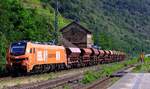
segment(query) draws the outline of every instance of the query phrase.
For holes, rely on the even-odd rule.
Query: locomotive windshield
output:
[[[14,55],[21,55],[25,54],[26,43],[22,42],[18,42],[20,43],[13,43],[11,46],[11,54]]]

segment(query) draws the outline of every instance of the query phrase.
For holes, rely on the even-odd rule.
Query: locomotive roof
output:
[[[73,22],[69,24],[60,30],[60,32],[61,32],[67,28],[68,27],[75,24],[76,25],[83,29],[86,33],[91,34],[93,33],[90,31],[89,30],[78,23],[74,21]]]
[[[22,40],[24,41],[13,42],[12,44],[17,43],[28,43],[29,42],[33,44],[37,44],[48,45],[54,45],[50,42],[36,42],[30,41],[26,41]]]

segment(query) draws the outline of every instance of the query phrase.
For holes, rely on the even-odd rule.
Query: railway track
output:
[[[10,88],[8,89],[15,89],[13,88],[18,89],[22,88],[24,89],[26,88],[23,88],[25,84],[25,86],[30,86],[29,83],[33,83],[32,84],[31,86],[35,84],[37,85],[34,86],[38,86],[36,83],[33,82],[35,82],[42,83],[38,81],[44,81],[42,84],[40,86],[45,83],[46,83],[45,81],[47,80],[51,79],[56,80],[57,78],[61,79],[59,78],[63,79],[63,77],[68,76],[66,77],[70,76],[71,78],[71,76],[75,77],[74,75],[78,74],[76,73],[82,74],[86,71],[91,70],[96,70],[94,71],[99,70],[102,68],[98,65],[97,66],[83,67],[85,68],[74,69],[64,70],[56,72],[52,72],[47,74],[48,73],[35,75],[28,76],[12,77],[11,76],[7,77],[0,78],[0,83],[4,83],[0,86],[0,88],[6,88],[6,86]],[[53,76],[51,77],[46,77],[48,76]],[[14,87],[9,87],[9,86],[13,86]],[[73,81],[69,81],[67,82],[71,82]],[[16,83],[14,82],[17,81]],[[57,80],[56,82],[58,82]],[[35,87],[34,89],[36,89]],[[21,82],[18,82],[19,81]]]
[[[116,73],[115,73],[111,76],[104,78],[101,80],[99,80],[94,83],[90,85],[85,87],[86,86],[79,85],[77,82],[74,86],[74,82],[76,82],[80,81],[83,77],[83,72],[81,73],[77,73],[72,75],[68,75],[58,78],[52,79],[54,80],[49,80],[35,83],[31,84],[20,85],[11,87],[6,88],[8,89],[52,89],[54,88],[59,89],[56,87],[67,85],[65,84],[70,84],[74,87],[71,88],[76,89],[98,89],[93,87],[98,86],[102,84],[103,84],[108,81],[112,78],[115,77],[120,77],[118,76],[119,74],[123,76],[123,74],[125,74],[128,72],[126,71],[130,69],[135,66],[131,66],[126,68],[125,68],[121,70]],[[101,69],[95,69],[95,71],[96,71]]]
[[[83,76],[79,73],[80,74],[76,74],[71,76],[64,76],[63,78],[59,78],[58,80],[58,78],[53,80],[45,81],[33,84],[29,84],[20,86],[16,86],[8,88],[9,89],[22,89],[20,88],[25,89],[49,89],[53,88],[66,84],[66,83],[80,79],[82,79]]]
[[[12,87],[8,87],[7,89],[50,89],[65,85],[65,84],[72,83],[75,81],[78,81],[82,79],[83,77],[84,71],[79,73],[78,73],[71,75],[73,74],[69,75],[66,75],[62,77],[58,78],[57,78],[50,80],[39,82],[32,84],[17,85]],[[100,70],[100,68],[98,67],[93,70],[96,71]]]
[[[100,88],[101,89],[105,89],[107,87],[105,86],[111,78],[110,77],[106,77],[106,78],[99,80],[89,86],[82,88],[83,89],[96,89]]]
[[[10,77],[10,74],[6,73],[1,73],[0,76],[0,81],[7,79],[11,78]]]

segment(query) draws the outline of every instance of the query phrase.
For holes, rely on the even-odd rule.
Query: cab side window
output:
[[[32,53],[32,48],[30,48],[30,53]]]

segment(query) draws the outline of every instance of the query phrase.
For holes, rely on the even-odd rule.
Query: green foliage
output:
[[[4,70],[3,69],[5,62],[6,48],[7,41],[5,36],[0,32],[0,49],[1,47],[0,54],[0,72]]]
[[[71,89],[69,85],[65,85],[64,84],[63,89]]]
[[[7,41],[5,36],[0,32],[0,49],[1,47],[0,54],[1,52],[0,57],[0,59],[3,60],[4,60],[4,56],[6,52],[5,48],[6,48]],[[1,62],[2,62],[2,61],[1,60]]]
[[[89,71],[87,72],[86,72],[84,77],[82,81],[84,84],[88,83],[92,81],[96,80],[96,73],[93,74],[93,71]]]
[[[112,38],[104,33],[100,33],[97,35],[94,34],[95,45],[96,44],[102,46],[102,48],[106,50],[107,49],[109,49],[113,48],[112,45],[112,40],[113,42]],[[96,34],[97,34],[97,33],[96,32]],[[96,36],[97,36],[97,37],[96,38]],[[100,39],[99,40],[99,38],[100,38]],[[108,48],[108,47],[109,47],[110,48]]]

